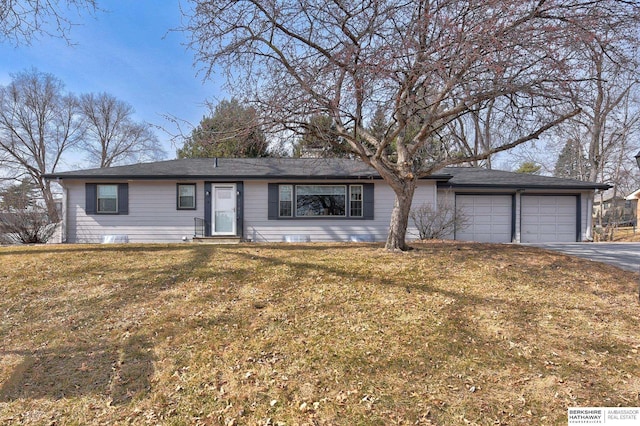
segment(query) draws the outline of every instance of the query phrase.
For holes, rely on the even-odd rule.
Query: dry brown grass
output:
[[[566,424],[567,406],[640,406],[640,308],[638,304],[638,275],[611,267],[522,246],[424,243],[409,253],[391,254],[376,245],[340,244],[209,246],[188,245],[138,245],[0,247],[0,424],[66,424],[363,425]]]
[[[613,241],[622,242],[640,242],[640,230],[636,228],[632,227],[622,227],[614,230]]]

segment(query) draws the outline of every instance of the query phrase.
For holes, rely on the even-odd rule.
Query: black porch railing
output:
[[[194,237],[204,237],[205,235],[205,231],[207,223],[207,221],[201,218],[194,218]]]

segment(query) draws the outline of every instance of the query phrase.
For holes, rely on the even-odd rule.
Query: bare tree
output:
[[[446,166],[482,160],[531,140],[580,112],[563,94],[567,84],[576,78],[575,46],[603,31],[609,31],[621,21],[638,18],[640,12],[636,3],[619,0],[492,0],[472,1],[452,0],[401,2],[394,0],[369,0],[364,2],[257,0],[192,0],[194,6],[186,28],[192,35],[191,46],[210,75],[214,66],[226,69],[230,88],[252,100],[275,128],[289,128],[315,114],[325,114],[332,118],[337,133],[355,155],[377,170],[396,195],[386,246],[390,250],[404,250],[410,208],[417,180]],[[463,150],[448,130],[448,125],[458,119],[483,109],[495,98],[495,112],[508,117],[512,127],[504,130],[505,140],[474,153]],[[376,137],[365,126],[378,106],[388,112],[390,131]],[[388,147],[395,144],[394,155],[388,156]]]
[[[86,121],[87,127],[86,135],[80,147],[86,152],[88,161],[101,167],[109,167],[113,165],[148,160],[155,160],[163,158],[166,154],[163,150],[157,137],[148,124],[135,122],[132,117],[134,113],[133,106],[106,93],[95,94],[91,93],[81,95],[80,100],[81,112]]]
[[[60,37],[68,41],[69,32],[74,24],[67,16],[71,13],[79,13],[85,11],[92,13],[97,10],[97,0],[23,0],[19,1],[13,0],[0,0],[0,42],[6,40],[15,44],[29,43],[34,37],[39,35]]]
[[[52,75],[34,70],[14,74],[11,84],[0,88],[0,151],[5,158],[7,166],[16,171],[15,176],[25,173],[29,176],[42,194],[49,219],[54,222],[58,220],[58,214],[51,189],[51,183],[44,178],[44,174],[54,172],[60,161],[62,154],[77,144],[84,133],[82,123],[78,116],[78,102],[75,96],[63,93],[63,83]]]
[[[623,140],[630,136],[630,130],[635,127],[638,120],[637,114],[629,114],[630,105],[633,101],[632,94],[639,84],[637,69],[638,64],[635,58],[635,51],[628,52],[634,44],[624,43],[620,47],[619,42],[627,42],[619,35],[627,33],[623,27],[600,35],[595,40],[586,40],[578,50],[584,67],[581,74],[583,78],[572,87],[572,95],[577,105],[583,110],[582,114],[571,121],[578,125],[582,140],[586,142],[585,150],[589,164],[589,181],[603,181],[603,173],[609,161],[615,162],[615,153]]]
[[[36,193],[37,189],[27,177],[20,181],[0,189],[0,244],[7,243],[11,244],[18,243],[30,244],[35,243],[46,243],[56,230],[56,224],[52,224],[45,209],[38,202]]]

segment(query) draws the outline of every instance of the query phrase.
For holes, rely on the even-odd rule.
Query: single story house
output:
[[[208,159],[181,159],[106,168],[53,173],[46,176],[63,187],[63,241],[71,243],[96,243],[116,235],[132,242],[168,242],[191,241],[194,237],[233,238],[254,242],[307,241],[382,241],[386,239],[395,194],[375,170],[356,160],[308,158],[212,158]],[[593,198],[595,190],[609,188],[605,185],[572,180],[467,167],[451,167],[419,180],[412,206],[437,205],[437,200],[447,198],[464,211],[468,221],[467,226],[452,233],[450,239],[485,242],[561,242],[591,240]],[[417,230],[410,224],[407,239],[418,238]]]

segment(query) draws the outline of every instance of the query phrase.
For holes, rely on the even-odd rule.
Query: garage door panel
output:
[[[576,242],[576,237],[577,215],[576,196],[555,196],[533,195],[523,195],[521,198],[521,242],[526,243],[551,242]]]
[[[462,209],[466,215],[468,226],[463,229],[456,229],[456,239],[464,241],[495,242],[511,242],[512,238],[512,195],[456,195],[456,206]]]
[[[474,209],[475,213],[478,215],[488,215],[492,214],[492,210],[490,206],[485,206],[479,205],[481,206],[476,205]]]
[[[542,213],[542,214],[546,216],[539,216],[535,218],[531,218],[531,217],[528,218],[531,224],[532,223],[538,223],[542,225],[551,226],[555,228],[557,224],[557,218],[556,216],[552,216],[548,214]]]

